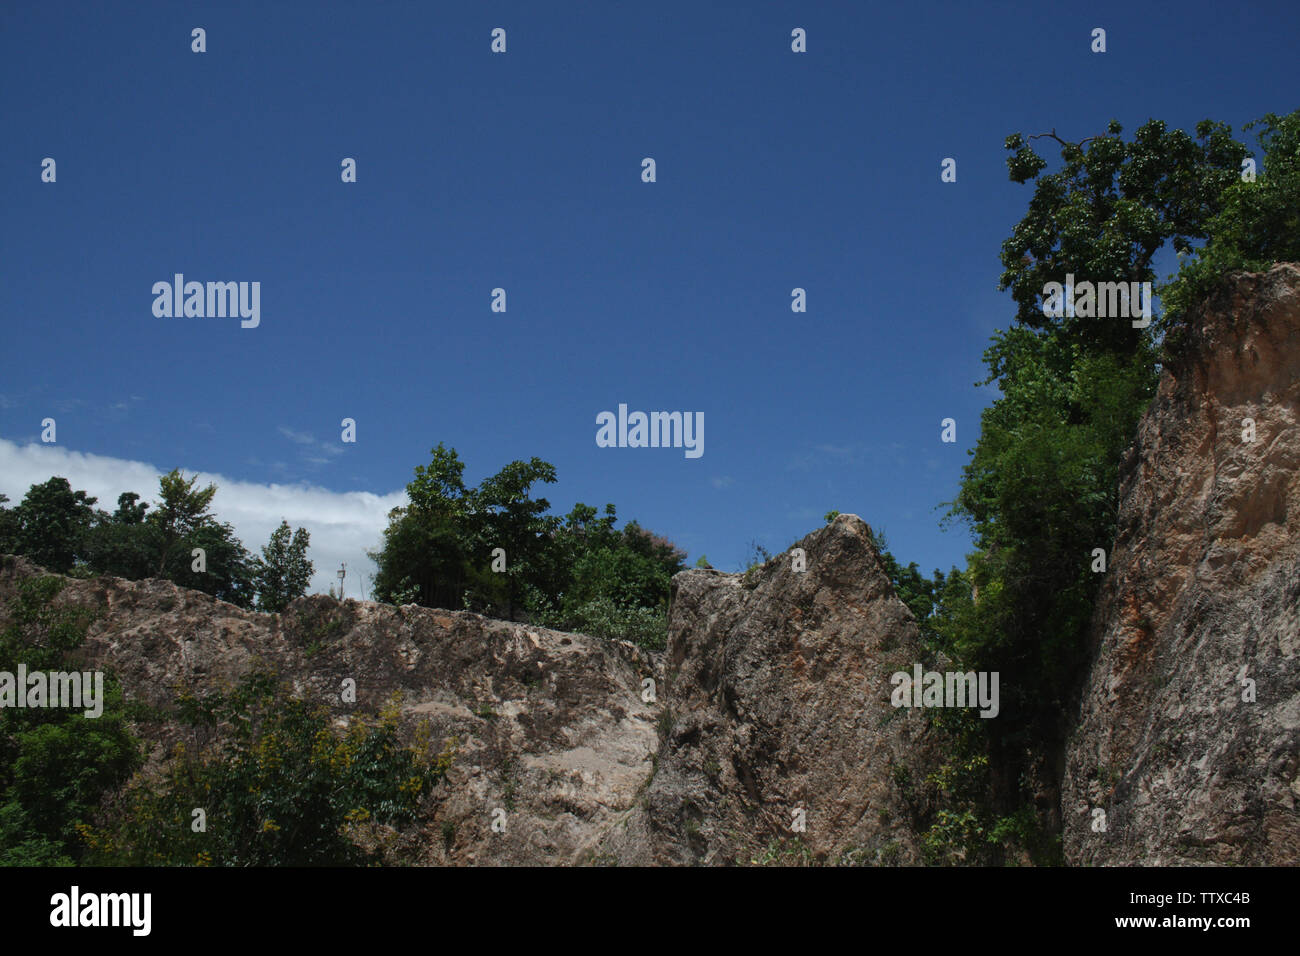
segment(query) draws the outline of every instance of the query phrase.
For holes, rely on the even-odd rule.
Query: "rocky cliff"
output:
[[[618,859],[631,863],[724,864],[760,861],[895,864],[920,862],[917,826],[925,811],[923,781],[938,765],[938,744],[920,711],[890,707],[891,673],[910,670],[921,654],[917,627],[882,570],[867,527],[857,516],[841,515],[828,526],[807,536],[789,551],[743,576],[692,570],[674,577],[663,728],[655,774],[623,837],[616,834],[608,845]]]
[[[1072,864],[1294,864],[1300,861],[1300,499],[1300,268],[1281,264],[1266,274],[1239,276],[1227,294],[1192,317],[1180,359],[1165,368],[1156,396],[1123,465],[1117,537],[1094,621],[1095,658],[1067,754],[1062,804],[1066,859]]]
[[[690,570],[676,576],[667,655],[650,655],[633,645],[487,619],[474,614],[314,597],[299,599],[280,614],[256,614],[161,580],[71,579],[56,600],[95,611],[83,656],[118,673],[128,698],[163,708],[181,691],[202,692],[233,684],[259,662],[290,681],[296,694],[327,705],[340,726],[380,709],[399,691],[402,733],[409,739],[421,725],[434,740],[455,741],[451,767],[424,805],[420,826],[402,837],[394,859],[425,864],[558,864],[626,862],[745,862],[782,851],[827,861],[911,862],[919,858],[910,816],[916,811],[913,780],[923,780],[933,748],[920,717],[889,708],[889,674],[917,660],[915,624],[883,575],[865,523],[847,514],[801,541],[807,570],[797,571],[790,552],[745,576]],[[24,558],[8,558],[0,569],[0,627],[20,581],[41,571]],[[149,728],[155,756],[165,754],[177,727]],[[355,681],[356,703],[340,699],[344,680]],[[491,825],[503,810],[504,832]]]

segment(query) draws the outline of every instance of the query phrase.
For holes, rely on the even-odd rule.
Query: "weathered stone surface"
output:
[[[641,678],[658,676],[654,660],[632,645],[487,619],[474,614],[314,597],[300,599],[279,615],[253,613],[160,580],[130,581],[107,577],[70,581],[58,599],[98,610],[84,645],[86,658],[116,670],[129,697],[159,706],[171,705],[179,688],[204,691],[235,683],[259,658],[291,682],[299,695],[326,703],[342,722],[358,712],[374,713],[401,691],[404,734],[426,720],[435,742],[456,739],[456,755],[446,778],[429,800],[418,847],[405,847],[404,859],[428,863],[578,863],[590,858],[593,842],[619,813],[630,809],[649,776],[657,743],[655,707],[641,701]],[[40,571],[21,557],[0,571],[0,626],[19,579]],[[356,681],[356,705],[343,704],[339,694],[345,677]],[[492,810],[506,809],[506,832],[491,832]]]
[[[745,576],[696,569],[674,577],[661,747],[644,805],[605,843],[608,854],[627,863],[724,864],[774,857],[779,862],[917,863],[921,857],[913,823],[917,785],[937,766],[937,743],[920,712],[890,707],[890,675],[920,660],[917,627],[882,570],[866,524],[855,515],[842,515],[797,543],[806,551],[807,571],[794,572],[789,551]],[[792,832],[795,810],[802,810],[807,832]]]
[[[675,577],[667,663],[628,644],[486,619],[475,614],[313,597],[297,600],[281,615],[259,615],[158,580],[70,579],[58,599],[95,609],[84,656],[117,671],[130,698],[165,708],[182,689],[200,693],[234,684],[260,660],[289,680],[299,695],[327,704],[340,723],[379,710],[399,691],[405,735],[427,720],[434,741],[456,740],[455,762],[427,804],[416,835],[397,842],[401,860],[434,864],[745,863],[781,848],[778,862],[801,860],[907,863],[920,859],[912,821],[916,786],[935,765],[935,747],[921,714],[889,707],[890,675],[918,660],[916,625],[882,572],[865,523],[844,514],[800,543],[807,553],[807,572],[794,573],[789,552],[747,576],[692,570]],[[19,557],[0,567],[0,627],[20,580],[40,571]],[[155,755],[165,754],[177,729],[149,727]],[[345,678],[356,680],[356,705],[339,700]],[[506,810],[506,832],[492,832],[493,810]],[[643,701],[643,680],[654,679],[658,700]],[[803,810],[807,832],[792,832],[796,809]]]
[[[1300,864],[1300,553],[1300,267],[1281,264],[1266,274],[1234,278],[1231,294],[1194,318],[1185,356],[1163,373],[1156,398],[1142,422],[1122,473],[1118,533],[1094,623],[1096,654],[1067,756],[1062,805],[1066,861],[1076,864]],[[1243,418],[1255,422],[1256,441],[1243,442]],[[1105,832],[1093,831],[1094,810],[1105,810]],[[1255,682],[1256,701],[1244,702],[1245,678]]]

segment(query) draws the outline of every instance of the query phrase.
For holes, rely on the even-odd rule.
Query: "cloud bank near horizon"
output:
[[[336,492],[311,484],[265,484],[242,481],[219,474],[199,471],[200,483],[218,486],[211,509],[219,521],[230,523],[249,553],[256,556],[282,518],[293,527],[305,527],[310,534],[309,558],[316,564],[309,593],[324,593],[336,582],[339,565],[346,562],[345,595],[360,598],[365,584],[361,576],[373,577],[376,568],[365,552],[379,547],[390,509],[407,504],[405,489],[378,496],[369,492]],[[21,500],[31,486],[55,476],[66,477],[73,487],[99,499],[95,507],[112,512],[121,493],[134,490],[146,501],[156,502],[161,470],[152,464],[74,451],[61,446],[34,442],[22,444],[0,438],[0,492],[10,497],[9,508]]]

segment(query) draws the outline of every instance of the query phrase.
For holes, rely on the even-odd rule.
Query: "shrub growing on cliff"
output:
[[[139,780],[120,797],[99,826],[82,828],[94,863],[133,865],[339,865],[365,862],[374,855],[360,847],[357,832],[372,824],[399,826],[412,822],[420,799],[446,770],[452,756],[399,745],[396,706],[386,709],[371,727],[357,719],[345,734],[334,729],[328,710],[290,695],[271,672],[255,671],[229,693],[179,698],[179,718],[193,729],[189,742],[179,745],[158,779]],[[206,828],[195,832],[194,809],[203,809]]]
[[[77,862],[83,854],[76,828],[91,818],[105,796],[122,784],[140,762],[138,747],[125,722],[121,687],[111,673],[104,673],[102,712],[97,718],[85,718],[83,709],[53,707],[0,709],[0,865],[57,865]],[[21,662],[29,672],[79,670],[75,651],[82,644],[91,615],[83,608],[57,606],[54,601],[67,582],[51,575],[23,580],[9,608],[11,623],[0,636],[0,670],[15,674]]]
[[[1226,275],[1234,271],[1263,271],[1280,261],[1300,262],[1300,110],[1283,116],[1270,113],[1244,128],[1259,129],[1256,140],[1264,162],[1253,182],[1238,177],[1222,193],[1219,210],[1206,223],[1207,241],[1182,264],[1160,294],[1169,319],[1175,321],[1184,318],[1192,306],[1209,296]]]

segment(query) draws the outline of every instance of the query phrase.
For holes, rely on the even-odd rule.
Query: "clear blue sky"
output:
[[[556,511],[608,502],[718,567],[734,569],[753,538],[776,552],[817,526],[827,510],[853,511],[887,532],[896,555],[929,569],[961,562],[970,542],[963,529],[940,530],[941,503],[952,497],[990,392],[974,388],[989,335],[1013,314],[1009,295],[997,292],[999,245],[1023,213],[1031,188],[1008,182],[1002,140],[1013,131],[1095,135],[1114,117],[1130,132],[1151,116],[1185,128],[1206,116],[1232,124],[1298,106],[1300,5],[1196,2],[1172,4],[554,3],[14,3],[0,7],[0,439],[9,444],[0,490],[18,498],[28,483],[13,461],[40,470],[40,419],[56,417],[60,451],[204,472],[278,493],[398,493],[439,440],[459,450],[475,483],[513,459],[539,456],[557,465],[560,482],[544,490]],[[237,319],[155,318],[151,286],[180,272],[188,279],[261,282],[261,327],[241,330]],[[596,447],[596,416],[617,407],[704,412],[706,453]],[[940,443],[942,418],[957,419],[958,444]],[[342,418],[357,420],[357,444],[339,443]],[[1107,53],[1090,53],[1090,30],[1107,29]],[[358,160],[358,182],[340,182],[342,158]],[[942,158],[958,160],[957,183],[940,182]],[[492,288],[506,288],[508,312],[489,311]],[[807,289],[807,314],[791,313],[792,288]],[[790,52],[792,28],[807,30],[807,54]],[[506,54],[489,51],[492,28],[507,30]],[[206,29],[207,53],[191,53],[191,28]],[[57,160],[57,183],[40,182],[42,158]],[[642,157],[657,160],[657,183],[641,182]],[[101,477],[113,470],[99,459],[76,459]]]

